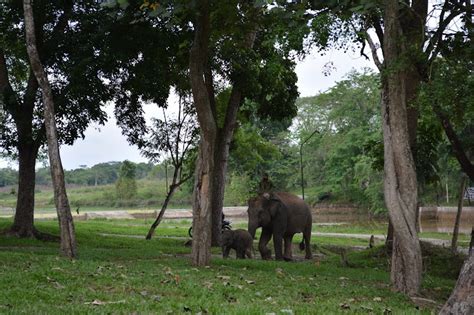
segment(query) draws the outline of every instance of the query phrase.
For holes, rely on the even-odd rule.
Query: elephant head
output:
[[[274,217],[277,210],[275,202],[279,203],[279,200],[274,196],[267,193],[258,196],[250,199],[248,202],[248,211],[247,209],[249,219],[248,222],[248,230],[252,237],[255,238],[256,229],[260,227],[264,227],[270,225],[272,222],[272,217]]]
[[[232,230],[226,230],[222,232],[221,243],[223,247],[226,246],[230,246],[233,242],[233,240],[234,234]]]

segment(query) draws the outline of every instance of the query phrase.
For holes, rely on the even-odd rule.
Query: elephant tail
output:
[[[305,248],[304,238],[299,245],[299,248],[302,252]]]

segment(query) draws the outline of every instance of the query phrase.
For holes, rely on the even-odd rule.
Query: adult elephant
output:
[[[276,192],[274,193],[265,193],[250,199],[248,203],[248,214],[249,218],[248,225],[248,230],[252,237],[255,238],[256,229],[262,226],[262,231],[259,243],[259,249],[262,259],[271,259],[271,251],[266,247],[272,236],[273,238],[276,260],[292,260],[292,239],[295,233],[303,233],[303,240],[300,245],[301,250],[306,248],[306,259],[312,259],[310,243],[312,224],[312,217],[311,212],[308,206],[302,199],[295,195],[284,192]],[[284,240],[285,245],[284,256],[282,253],[282,241]]]

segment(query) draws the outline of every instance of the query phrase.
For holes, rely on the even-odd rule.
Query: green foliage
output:
[[[374,144],[382,139],[379,104],[380,99],[378,76],[367,70],[361,73],[353,72],[349,73],[346,79],[337,83],[334,87],[325,92],[313,97],[302,98],[298,101],[299,109],[299,114],[296,120],[296,130],[300,143],[309,137],[316,129],[319,133],[306,142],[303,148],[303,155],[306,186],[313,196],[330,191],[336,198],[356,203],[369,208],[375,212],[384,211],[382,188],[382,175],[380,171],[374,168],[376,161],[371,151],[375,149]]]
[[[107,66],[104,54],[96,48],[103,45],[104,32],[102,26],[111,21],[96,1],[85,1],[75,4],[54,1],[52,2],[33,2],[36,25],[39,51],[44,67],[52,79],[50,83],[53,91],[58,134],[61,143],[72,144],[78,137],[84,137],[84,132],[91,122],[102,124],[106,121],[106,114],[100,106],[112,98],[113,87],[102,79]],[[29,133],[26,141],[32,145],[41,146],[45,141],[42,113],[42,100],[37,86],[33,82],[25,47],[22,1],[1,1],[0,6],[0,46],[6,61],[8,80],[11,86],[1,90],[2,116],[0,123],[0,148],[3,152],[11,155],[16,153],[19,133],[17,123]],[[31,114],[26,110],[18,110],[23,107],[32,107]],[[68,25],[74,25],[74,27],[64,27]]]
[[[3,168],[1,169],[0,170],[0,187],[10,186],[16,184],[18,180],[18,172],[11,168]]]
[[[120,199],[128,200],[136,196],[137,192],[137,186],[135,176],[136,172],[136,168],[134,164],[127,160],[122,163],[119,173],[119,177],[116,183],[116,190],[117,198]]]

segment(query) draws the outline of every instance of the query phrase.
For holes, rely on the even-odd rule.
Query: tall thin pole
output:
[[[300,165],[301,179],[302,197],[303,201],[305,199],[304,190],[304,173],[303,168],[304,170],[303,163],[303,145],[315,134],[320,132],[318,130],[314,130],[312,134],[303,141],[300,145]]]

